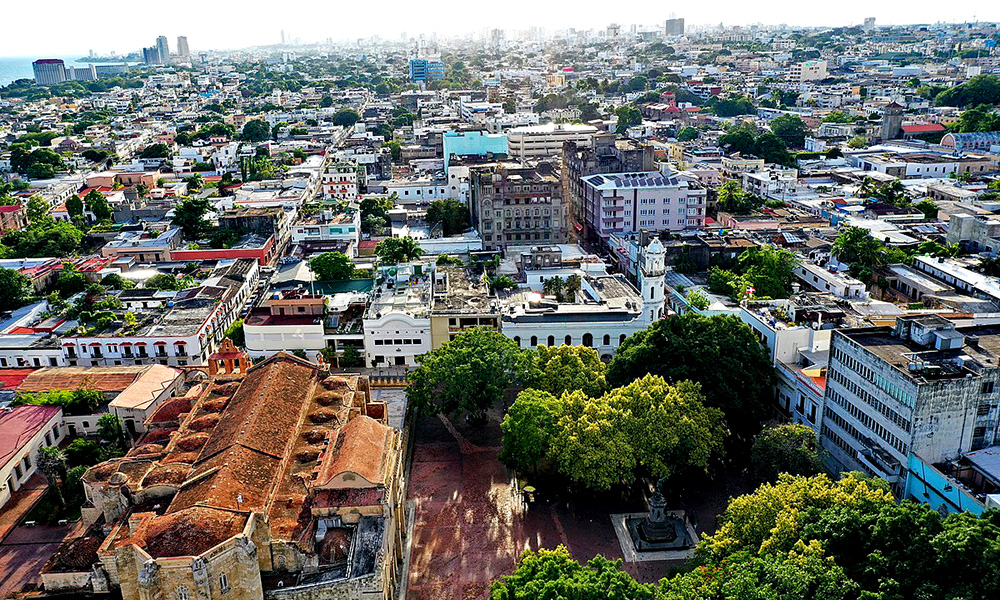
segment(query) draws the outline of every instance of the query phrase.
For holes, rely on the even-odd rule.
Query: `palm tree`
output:
[[[55,492],[58,502],[61,508],[65,504],[59,484],[60,478],[65,478],[66,462],[64,453],[57,447],[44,446],[39,448],[38,461],[38,468],[46,479],[49,487]]]
[[[870,177],[866,176],[862,181],[856,193],[857,197],[862,198],[869,198],[873,196],[877,190],[877,186],[874,180]]]

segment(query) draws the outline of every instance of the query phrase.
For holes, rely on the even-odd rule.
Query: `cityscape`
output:
[[[87,598],[137,600],[996,600],[1000,590],[1000,22],[960,15],[924,24],[901,8],[890,21],[848,10],[837,25],[705,22],[704,7],[664,14],[644,8],[628,21],[578,26],[538,16],[420,32],[420,18],[405,32],[319,34],[305,19],[294,28],[279,16],[243,34],[147,22],[115,39],[34,40],[37,55],[0,57],[0,599]]]

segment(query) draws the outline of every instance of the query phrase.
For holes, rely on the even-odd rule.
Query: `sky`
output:
[[[40,16],[37,3],[11,0],[0,9],[0,56],[41,57],[116,51],[121,54],[153,45],[158,34],[168,36],[173,51],[178,35],[187,35],[191,51],[238,48],[279,43],[283,28],[289,38],[299,38],[304,43],[326,40],[354,40],[375,35],[399,41],[402,32],[411,37],[435,32],[440,36],[480,32],[490,28],[527,29],[535,25],[550,30],[603,28],[615,19],[622,24],[660,25],[674,12],[690,25],[704,24],[747,25],[752,23],[821,26],[859,25],[865,17],[875,17],[880,24],[899,24],[972,21],[1000,21],[1000,2],[971,2],[955,5],[937,0],[886,0],[882,2],[855,0],[833,0],[828,2],[723,0],[678,4],[640,0],[621,6],[593,0],[508,0],[498,3],[451,0],[378,0],[371,2],[308,0],[280,3],[246,0],[237,4],[207,0],[178,0],[158,5],[121,0],[105,0],[99,3],[82,3],[77,0],[47,0],[44,19]]]

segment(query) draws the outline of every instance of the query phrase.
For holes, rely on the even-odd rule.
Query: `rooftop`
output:
[[[52,418],[61,413],[61,408],[53,406],[43,406],[25,405],[0,409],[0,465],[6,465],[13,458],[19,458],[18,454],[30,440],[44,428]]]

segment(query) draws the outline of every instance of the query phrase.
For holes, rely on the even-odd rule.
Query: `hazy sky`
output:
[[[474,32],[490,28],[521,29],[538,26],[553,30],[569,28],[602,28],[615,19],[651,25],[660,24],[673,13],[693,24],[737,24],[842,25],[858,24],[871,15],[884,25],[973,20],[1000,21],[1000,2],[962,2],[954,4],[937,0],[893,0],[878,2],[856,0],[756,2],[741,0],[677,3],[639,1],[619,5],[591,0],[509,0],[497,3],[444,0],[421,1],[383,0],[360,2],[329,0],[304,0],[277,3],[249,0],[237,3],[208,0],[178,0],[157,4],[120,0],[84,3],[74,0],[50,0],[44,3],[44,16],[36,2],[5,0],[0,11],[0,56],[35,56],[114,51],[124,53],[153,44],[157,35],[167,35],[174,50],[177,35],[188,35],[191,51],[279,43],[281,31],[307,42],[327,39],[352,40],[377,34],[384,38],[397,39],[403,31],[409,35],[436,32],[440,35]]]

